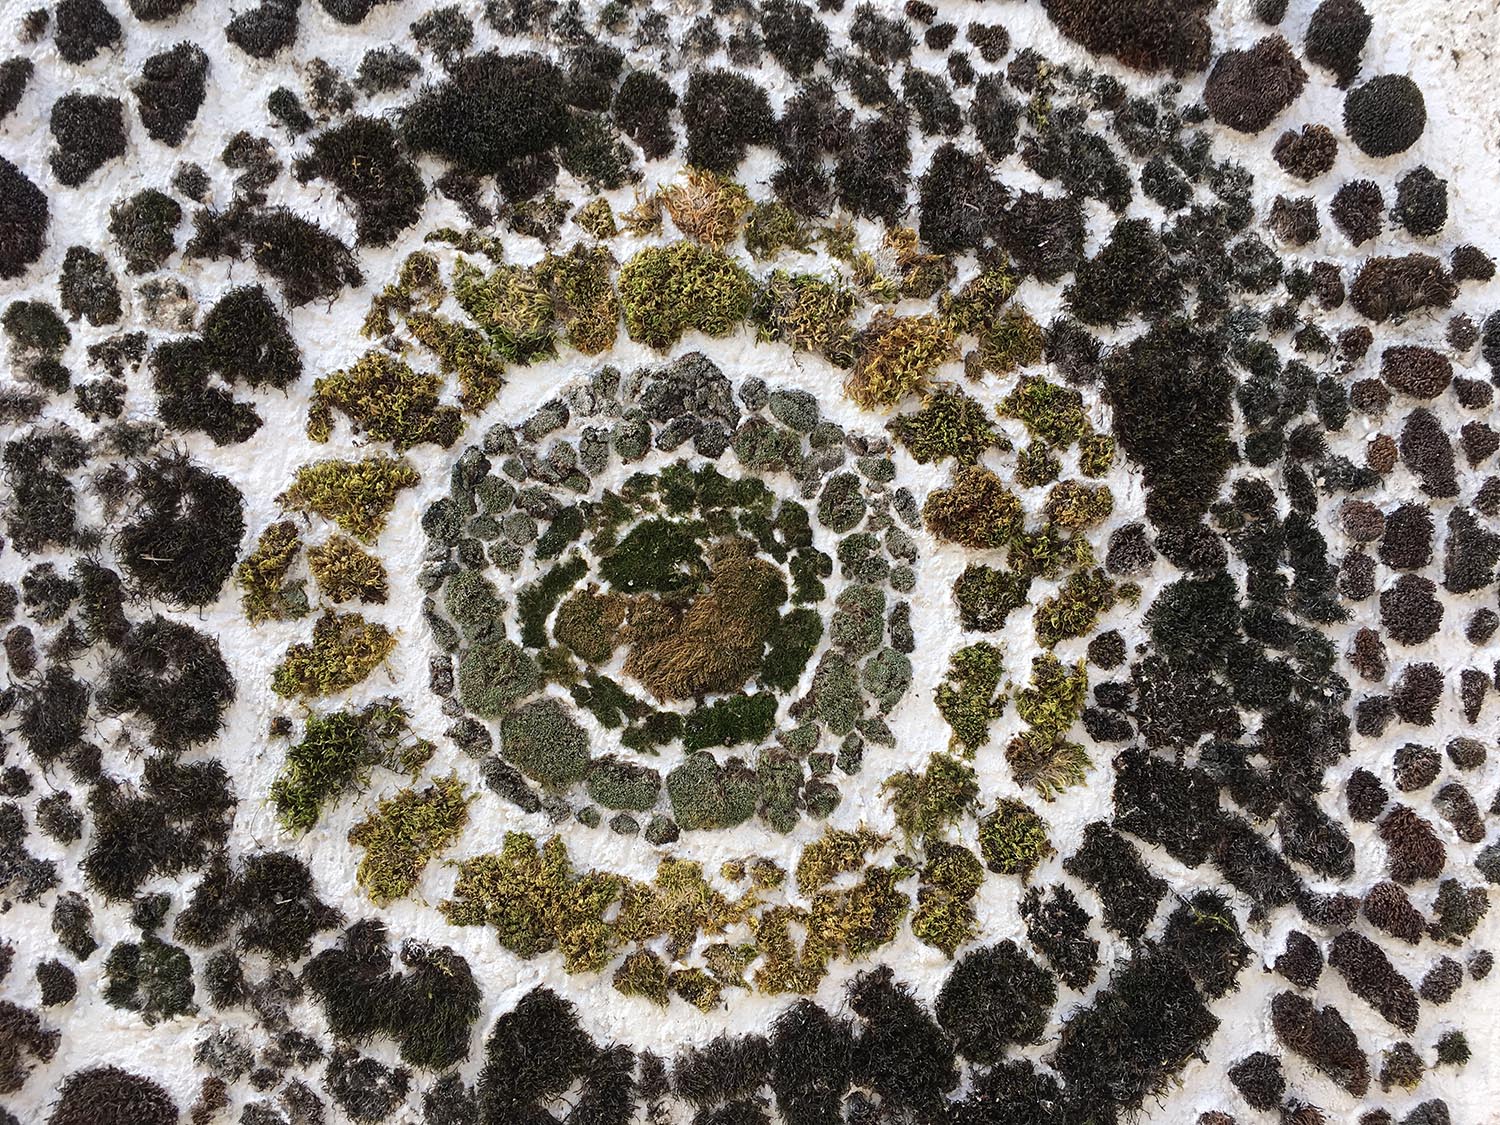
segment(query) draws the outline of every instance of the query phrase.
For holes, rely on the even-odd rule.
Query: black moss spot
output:
[[[253,387],[267,386],[284,389],[299,378],[302,372],[301,355],[285,320],[259,284],[232,289],[215,303],[202,322],[202,338],[207,347],[209,362],[226,381],[232,383],[243,381]]]
[[[318,177],[330,180],[356,210],[358,240],[363,244],[388,245],[401,231],[417,221],[427,194],[418,169],[400,148],[395,130],[388,122],[368,117],[355,117],[323,132],[313,139],[310,153],[296,162],[293,172],[302,183]]]
[[[1273,155],[1278,164],[1289,173],[1305,181],[1314,179],[1332,169],[1337,153],[1337,140],[1332,131],[1322,124],[1303,125],[1299,133],[1288,128],[1278,139],[1273,149]]]
[[[1285,990],[1274,997],[1271,1008],[1272,1024],[1278,1039],[1290,1050],[1306,1059],[1322,1073],[1356,1097],[1362,1097],[1368,1090],[1370,1081],[1369,1062],[1355,1034],[1338,1010],[1331,1005],[1318,1009],[1310,999]]]
[[[32,76],[34,68],[31,60],[21,57],[13,57],[0,62],[0,123],[18,107]]]
[[[513,1010],[498,1017],[485,1044],[485,1061],[480,1071],[478,1090],[481,1120],[488,1122],[537,1120],[536,1107],[561,1095],[592,1061],[597,1049],[579,1025],[573,1005],[546,988],[535,988],[521,999]]]
[[[177,1125],[180,1112],[167,1090],[154,1080],[109,1065],[74,1071],[62,1081],[55,1106],[47,1120],[48,1125]]]
[[[933,252],[947,254],[976,248],[989,239],[1000,222],[1005,202],[1005,190],[988,173],[989,162],[981,156],[967,153],[950,144],[944,144],[934,155],[918,184],[918,203],[920,210],[919,235]]]
[[[1403,152],[1414,144],[1425,129],[1426,119],[1425,101],[1420,89],[1412,79],[1404,75],[1381,75],[1353,89],[1346,95],[1343,114],[1345,130],[1364,153],[1374,157],[1387,157]]]
[[[1447,182],[1425,166],[1419,165],[1398,181],[1396,202],[1392,209],[1392,219],[1410,233],[1419,236],[1432,236],[1438,234],[1446,223],[1448,216]]]
[[[103,256],[82,246],[72,246],[66,253],[59,282],[59,294],[62,307],[74,321],[82,317],[95,326],[118,322],[122,314],[120,291],[108,262]]]
[[[364,282],[353,253],[335,235],[284,207],[252,208],[237,206],[219,216],[201,211],[195,218],[195,235],[185,250],[189,257],[250,257],[258,267],[277,281],[289,306],[298,307],[314,300],[333,297],[345,286],[358,286]]]
[[[1093,822],[1085,829],[1082,845],[1064,864],[1064,869],[1085,882],[1098,894],[1104,906],[1104,924],[1112,930],[1132,939],[1141,937],[1153,919],[1158,904],[1166,891],[1166,883],[1151,873],[1136,848],[1102,822]]]
[[[1355,931],[1347,930],[1335,937],[1330,949],[1328,964],[1342,975],[1353,992],[1368,1003],[1396,1028],[1409,1033],[1415,1029],[1419,1005],[1418,998],[1409,981],[1397,971],[1381,948],[1367,937]]]
[[[146,722],[157,748],[174,751],[214,739],[223,725],[223,713],[235,696],[234,681],[215,640],[185,624],[158,616],[133,628],[123,640],[118,658],[109,665],[99,696],[100,710],[107,714],[134,713]]]
[[[132,86],[143,126],[152,138],[173,147],[182,143],[205,98],[208,58],[205,52],[195,44],[184,42],[146,59],[139,78]]]
[[[133,580],[146,591],[168,603],[180,606],[206,605],[215,599],[233,567],[245,529],[241,493],[231,482],[191,462],[184,454],[166,454],[141,467],[133,482],[137,503],[135,518],[122,530],[117,545],[121,562]]]
[[[769,1081],[778,1109],[788,1125],[820,1125],[838,1117],[843,1098],[854,1078],[856,1042],[850,1022],[830,1014],[812,1001],[803,1000],[782,1012],[773,1023],[770,1032],[771,1070]]]
[[[750,145],[770,145],[774,138],[775,118],[765,91],[749,78],[726,70],[696,71],[690,78],[682,106],[682,117],[687,130],[686,160],[691,164],[722,174],[732,173],[744,158]]]
[[[1227,51],[1216,60],[1205,85],[1203,100],[1216,121],[1240,132],[1254,134],[1263,130],[1299,96],[1306,83],[1306,74],[1290,46],[1281,35],[1273,35],[1261,40],[1249,49]]]
[[[122,39],[122,30],[119,21],[100,0],[62,0],[56,7],[54,36],[59,54],[66,62],[77,64],[87,62],[102,50],[118,45]]]
[[[487,52],[457,61],[444,81],[423,90],[401,113],[400,124],[407,143],[417,152],[430,152],[466,170],[480,175],[497,173],[517,162],[540,157],[564,139],[568,125],[563,72],[537,54],[504,55]]]
[[[891,968],[884,966],[857,975],[849,986],[849,1005],[865,1026],[859,1042],[859,1082],[877,1094],[887,1110],[921,1119],[940,1113],[945,1094],[957,1087],[960,1078],[953,1051],[944,1033],[903,985],[895,981]]]
[[[935,1011],[939,1023],[953,1038],[960,1053],[973,1062],[987,1064],[999,1061],[1010,1044],[1028,1044],[1040,1041],[1056,998],[1056,987],[1051,974],[1036,964],[1012,940],[993,946],[972,950],[959,959],[947,977],[938,996]]]
[[[1372,20],[1359,0],[1324,0],[1314,12],[1309,22],[1304,44],[1306,56],[1310,62],[1332,73],[1340,87],[1347,87],[1359,73],[1361,53],[1372,27]]]
[[[176,248],[176,229],[182,220],[182,209],[175,199],[155,189],[145,189],[111,207],[109,229],[116,244],[125,256],[127,267],[131,273],[143,273],[159,269]]]
[[[1228,1070],[1228,1077],[1248,1105],[1257,1110],[1274,1110],[1279,1106],[1286,1089],[1286,1084],[1279,1057],[1265,1052],[1256,1052],[1241,1060]]]
[[[1121,3],[1106,3],[1101,0],[1044,0],[1043,6],[1051,20],[1069,37],[1095,53],[1113,56],[1131,68],[1147,72],[1169,70],[1178,77],[1203,70],[1208,65],[1212,41],[1206,17],[1213,5],[1211,0],[1127,0]]]
[[[109,160],[124,155],[126,147],[126,134],[123,105],[118,98],[74,92],[63,95],[53,104],[48,125],[58,147],[49,160],[53,173],[64,186],[79,186]]]
[[[236,402],[227,390],[210,384],[211,364],[207,347],[196,337],[162,343],[151,355],[152,384],[156,392],[159,417],[168,427],[187,432],[197,431],[207,434],[216,445],[235,444],[248,440],[259,428],[262,420],[251,404]]]
[[[293,961],[305,956],[310,949],[313,936],[336,926],[341,917],[338,911],[317,899],[311,874],[299,859],[286,853],[258,853],[247,860],[237,882],[236,893],[243,922],[239,934],[240,944],[247,950],[263,953],[275,961]]]
[[[622,132],[640,147],[647,160],[655,160],[669,155],[676,146],[676,138],[670,115],[679,102],[676,93],[665,79],[649,71],[632,71],[624,78],[614,100],[612,116]]]
[[[127,0],[132,14],[138,19],[144,22],[157,22],[171,19],[192,5],[196,0]]]
[[[226,37],[230,43],[254,58],[268,59],[292,44],[297,37],[299,0],[260,0],[258,5],[234,16],[226,26]]]

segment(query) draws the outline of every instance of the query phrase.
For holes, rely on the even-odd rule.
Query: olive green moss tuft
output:
[[[899,415],[887,425],[891,433],[919,464],[929,464],[951,457],[961,464],[970,464],[989,448],[1005,448],[1008,443],[992,426],[983,407],[959,388],[945,387],[934,391],[925,398],[919,410]]]
[[[312,643],[295,643],[289,647],[283,661],[273,672],[272,687],[279,695],[309,697],[329,695],[352,687],[361,682],[391,654],[396,644],[396,637],[382,624],[367,621],[358,613],[340,614],[326,612],[315,623]]]
[[[630,338],[662,351],[676,343],[686,331],[696,330],[717,338],[728,335],[751,313],[752,285],[748,273],[726,253],[687,241],[641,250],[621,268],[618,283],[625,324]]]
[[[381,908],[411,892],[429,861],[457,840],[467,823],[470,798],[455,775],[436,780],[424,789],[406,789],[379,803],[374,814],[352,828],[348,837],[350,844],[367,849],[357,868],[356,880],[376,906]]]
[[[929,756],[926,771],[919,773],[910,769],[891,775],[882,785],[882,792],[890,794],[889,800],[898,826],[909,840],[920,840],[956,822],[974,808],[979,792],[976,772],[972,767],[945,753],[934,753]]]
[[[810,274],[794,274],[779,269],[772,272],[756,291],[751,315],[756,327],[758,339],[764,342],[781,341],[796,350],[818,353],[838,367],[851,367],[855,358],[855,333],[851,319],[857,306],[857,296],[846,285]]]
[[[463,424],[458,408],[439,403],[444,384],[440,376],[418,373],[399,358],[383,350],[370,350],[348,369],[340,370],[315,381],[306,430],[312,440],[325,443],[331,435],[335,409],[349,416],[357,432],[374,440],[391,442],[399,452],[430,441],[446,449],[459,437]]]
[[[384,604],[388,593],[388,576],[381,560],[365,551],[351,538],[335,535],[324,544],[309,548],[307,554],[309,567],[323,595],[335,603],[357,600],[365,603]]]
[[[307,464],[298,469],[293,484],[277,498],[283,506],[295,511],[310,512],[331,520],[345,532],[366,542],[372,541],[381,531],[400,491],[414,486],[421,480],[415,469],[403,459],[377,455],[358,461],[328,460]]]
[[[933,489],[922,508],[923,520],[930,531],[939,538],[973,549],[996,549],[1004,546],[1021,531],[1024,519],[1021,501],[1006,487],[998,475],[982,465],[973,465],[959,470],[949,488]]]
[[[717,250],[722,249],[736,238],[742,222],[752,209],[750,197],[744,187],[705,169],[689,167],[682,178],[670,184],[660,192],[660,201],[679,231],[692,240]]]
[[[584,355],[598,355],[612,348],[616,339],[620,314],[620,303],[610,277],[617,262],[607,249],[580,243],[564,255],[550,254],[536,267],[537,277],[550,293],[554,315],[562,322],[570,345]]]
[[[1018,875],[1025,881],[1040,862],[1055,852],[1047,835],[1047,822],[1021,801],[1003,798],[996,803],[996,809],[980,818],[978,838],[981,856],[990,871],[1004,875]]]
[[[1052,653],[1033,657],[1030,685],[1015,692],[1016,712],[1029,728],[1012,739],[1006,749],[1006,756],[1018,784],[1033,786],[1043,797],[1050,799],[1061,789],[1080,782],[1091,763],[1084,748],[1066,737],[1081,715],[1087,700],[1087,675],[1082,660],[1071,673]]]
[[[935,701],[939,712],[952,729],[952,742],[970,756],[989,741],[989,725],[1003,713],[1008,698],[999,686],[1004,673],[1002,649],[988,642],[979,642],[953,652],[945,681],[938,686]]]
[[[460,260],[453,272],[453,294],[458,303],[488,337],[493,348],[506,363],[528,364],[556,356],[554,333],[555,307],[550,290],[533,268],[502,264],[487,274],[466,260]]]
[[[272,620],[289,620],[305,616],[309,610],[304,580],[287,581],[287,577],[301,550],[302,542],[295,524],[287,519],[271,525],[261,534],[254,551],[241,562],[236,570],[235,581],[241,592],[242,604],[247,620],[253,625]]]
[[[845,384],[846,393],[864,409],[889,409],[911,394],[926,392],[936,369],[956,355],[952,330],[942,319],[931,315],[896,317],[881,311],[858,336],[856,360]]]

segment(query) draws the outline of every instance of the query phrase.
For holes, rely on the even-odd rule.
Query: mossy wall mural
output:
[[[1481,1125],[1494,1113],[1495,780],[1500,325],[1490,153],[1500,124],[1462,119],[1494,81],[1492,13],[1413,0],[909,0],[607,0],[62,0],[0,12],[0,632],[0,1124],[925,1125],[1296,1122]]]

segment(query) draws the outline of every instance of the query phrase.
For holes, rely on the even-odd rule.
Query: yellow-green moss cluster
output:
[[[323,613],[315,625],[312,643],[292,643],[281,663],[273,672],[272,687],[282,696],[319,697],[347,689],[361,682],[390,655],[396,644],[395,636],[381,624],[367,621],[358,613],[340,614]]]
[[[1113,607],[1124,588],[1118,589],[1101,568],[1075,571],[1065,579],[1058,593],[1042,600],[1037,606],[1034,619],[1036,634],[1040,643],[1049,648],[1066,638],[1083,636],[1092,631],[1101,616]]]
[[[894,255],[896,275],[899,281],[901,296],[908,299],[929,300],[947,285],[952,273],[952,268],[947,256],[922,251],[918,231],[909,227],[890,228],[883,237],[882,246]]]
[[[309,715],[301,740],[289,748],[283,767],[269,791],[279,820],[289,831],[304,832],[315,826],[324,805],[343,791],[363,787],[376,766],[413,775],[432,757],[434,744],[411,733],[407,712],[398,700],[388,699],[369,704],[362,710]]]
[[[926,771],[905,770],[887,777],[881,791],[887,793],[897,825],[908,839],[918,841],[956,822],[974,807],[979,792],[976,772],[971,766],[945,753],[934,753],[929,756]]]
[[[612,284],[612,274],[616,261],[606,248],[579,243],[564,255],[550,254],[537,266],[537,277],[551,294],[553,314],[563,323],[569,345],[584,355],[597,355],[612,348],[617,336],[621,305]]]
[[[846,392],[860,406],[867,409],[890,409],[911,393],[925,393],[936,370],[955,355],[953,333],[944,320],[932,315],[900,317],[879,311],[858,338],[856,360],[845,385]]]
[[[430,252],[416,251],[403,262],[396,281],[386,287],[372,299],[370,307],[361,329],[363,335],[373,338],[391,334],[395,328],[394,316],[406,316],[419,308],[434,309],[446,295],[437,260]]]
[[[430,859],[439,854],[459,838],[468,820],[468,797],[456,776],[449,776],[421,789],[409,788],[378,804],[376,812],[351,829],[348,837],[350,844],[367,849],[357,868],[356,879],[376,907],[382,907],[411,893]]]
[[[1049,520],[1056,526],[1068,532],[1077,532],[1098,526],[1113,512],[1113,495],[1107,485],[1090,485],[1070,480],[1061,482],[1049,490],[1043,509]]]
[[[982,641],[953,652],[945,681],[937,687],[935,700],[937,708],[952,730],[952,742],[971,755],[989,741],[989,725],[1003,713],[1008,698],[999,686],[1003,675],[1003,651],[996,645]]]
[[[454,375],[458,379],[460,407],[464,412],[472,414],[482,410],[492,402],[504,383],[504,361],[480,331],[432,312],[418,311],[406,316],[406,325],[414,338],[434,355],[442,373]]]
[[[828,828],[821,838],[805,846],[802,851],[795,869],[797,887],[803,895],[810,895],[830,883],[840,874],[859,870],[869,853],[887,842],[887,838],[864,827],[852,831]]]
[[[440,403],[444,382],[438,375],[418,373],[397,356],[383,350],[372,350],[351,366],[316,380],[307,422],[307,434],[313,441],[326,442],[331,436],[335,409],[347,415],[357,431],[375,440],[391,442],[400,452],[428,441],[447,449],[462,432],[463,422],[458,408]]]
[[[757,259],[771,259],[786,249],[803,254],[811,249],[813,236],[792,209],[780,201],[772,200],[758,203],[751,208],[744,225],[744,242],[747,250]]]
[[[984,867],[972,852],[962,846],[941,841],[933,841],[928,844],[917,897],[918,906],[911,920],[911,931],[919,941],[939,949],[950,957],[978,931],[978,921],[971,902],[984,882]]]
[[[1007,303],[1018,287],[1018,277],[1005,266],[993,266],[984,270],[955,293],[945,294],[938,304],[942,314],[956,334],[980,336],[1003,315]]]
[[[253,552],[238,565],[234,581],[241,592],[242,605],[249,623],[253,625],[270,620],[288,620],[302,617],[310,610],[303,580],[286,581],[302,545],[300,536],[293,521],[285,520],[270,525],[261,535]]]
[[[1047,823],[1041,816],[1021,801],[1002,797],[997,803],[995,809],[980,819],[978,838],[981,856],[990,871],[1004,875],[1017,875],[1026,880],[1039,863],[1054,851],[1047,834]]]
[[[1072,672],[1050,652],[1033,658],[1030,684],[1015,694],[1017,713],[1029,728],[1012,739],[1005,752],[1015,780],[1020,784],[1032,786],[1049,801],[1061,789],[1080,782],[1091,763],[1084,748],[1065,737],[1082,714],[1087,698],[1087,675],[1082,660]]]
[[[970,465],[958,471],[951,486],[932,490],[924,505],[922,515],[927,528],[937,537],[974,549],[999,549],[1021,532],[1024,519],[1022,504],[993,471],[981,465]]]
[[[961,464],[973,463],[985,451],[993,447],[1008,448],[1008,442],[992,425],[983,406],[957,387],[936,389],[925,398],[920,409],[897,416],[887,425],[890,432],[918,463],[927,464],[951,457]]]
[[[308,548],[308,564],[322,594],[335,604],[355,599],[368,603],[384,604],[388,593],[388,577],[383,563],[348,537],[335,535],[322,545]]]
[[[856,293],[838,281],[830,281],[811,274],[793,274],[783,270],[774,270],[756,294],[753,312],[760,341],[783,341],[795,350],[817,352],[840,368],[852,366],[855,356],[855,333],[851,320],[857,305]]]
[[[487,336],[497,353],[508,363],[525,364],[556,356],[553,326],[555,317],[553,298],[549,287],[532,268],[506,264],[499,265],[487,274],[462,258],[455,266],[453,277],[453,294],[458,303]]]
[[[414,486],[421,480],[415,469],[403,459],[377,455],[359,461],[327,460],[307,464],[298,469],[292,486],[278,497],[278,503],[294,511],[311,512],[331,520],[347,533],[367,542],[373,540],[383,528],[400,491]]]
[[[591,200],[577,211],[573,221],[583,230],[596,239],[605,240],[615,237],[618,233],[614,212],[606,198],[599,196]]]
[[[661,351],[673,346],[687,330],[697,330],[719,338],[732,332],[749,314],[753,291],[749,275],[733,258],[721,251],[685,240],[666,246],[649,247],[638,252],[622,267],[619,277],[620,300],[629,338]]]

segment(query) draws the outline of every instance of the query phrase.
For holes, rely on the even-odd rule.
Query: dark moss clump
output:
[[[959,959],[945,981],[937,998],[935,1011],[939,1024],[953,1037],[960,1053],[973,1062],[988,1064],[999,1061],[1010,1044],[1028,1044],[1040,1041],[1056,998],[1056,986],[1050,973],[1036,964],[1012,941],[971,951]]]
[[[108,262],[103,256],[82,246],[69,247],[65,257],[59,282],[60,303],[73,321],[83,317],[93,326],[117,323],[123,315],[120,292]]]
[[[1304,45],[1306,56],[1310,62],[1332,73],[1341,88],[1348,86],[1358,74],[1360,67],[1360,55],[1374,24],[1360,0],[1324,0],[1314,12],[1309,22]]]
[[[185,951],[148,933],[141,942],[121,941],[112,948],[105,963],[104,997],[111,1006],[138,1013],[148,1026],[167,1020],[196,1013],[192,964]]]
[[[1397,198],[1392,210],[1392,219],[1411,234],[1419,236],[1434,236],[1441,231],[1448,217],[1447,181],[1439,177],[1424,165],[1419,165],[1397,181]]]
[[[1204,91],[1204,102],[1216,121],[1240,132],[1252,134],[1262,131],[1298,97],[1306,83],[1306,74],[1287,41],[1279,35],[1273,35],[1244,50],[1230,50],[1219,56],[1209,74]]]
[[[126,133],[122,102],[116,98],[74,92],[63,95],[53,104],[50,115],[50,129],[58,147],[49,160],[54,174],[64,186],[76,187],[87,180],[110,159],[125,155]]]
[[[856,976],[849,986],[849,1006],[865,1025],[860,1041],[858,1082],[878,1094],[885,1109],[920,1119],[930,1119],[940,1112],[946,1094],[956,1087],[960,1078],[953,1051],[944,1033],[905,987],[895,980],[891,968],[883,966]]]
[[[677,142],[671,121],[671,112],[677,107],[678,99],[670,84],[660,76],[647,70],[633,70],[622,80],[612,106],[612,116],[621,131],[638,145],[648,160],[659,159],[671,153]]]
[[[1214,891],[1199,891],[1176,909],[1169,918],[1162,944],[1181,961],[1205,997],[1216,1000],[1234,990],[1240,972],[1250,960],[1250,951],[1243,938],[1233,911],[1226,897]]]
[[[13,279],[21,276],[27,266],[41,256],[49,220],[49,209],[45,195],[10,161],[0,156],[0,279]]]
[[[296,961],[310,952],[313,935],[336,927],[341,919],[340,913],[317,898],[311,873],[302,861],[285,852],[262,852],[249,857],[234,884],[236,902],[241,920],[238,941],[245,950],[262,953],[276,962]]]
[[[417,221],[427,193],[417,166],[402,152],[396,131],[389,122],[369,117],[353,117],[313,137],[309,154],[299,159],[292,170],[302,183],[314,178],[328,179],[355,208],[358,240],[361,244],[381,246],[389,244],[401,231]]]
[[[59,55],[67,62],[77,64],[87,62],[102,50],[118,45],[122,38],[121,26],[118,20],[100,0],[61,0],[56,9],[54,35]]]
[[[1150,943],[1142,943],[1087,1006],[1076,1011],[1065,1023],[1053,1063],[1080,1104],[1092,1106],[1110,1105],[1128,1110],[1140,1105],[1150,1095],[1163,1093],[1169,1081],[1203,1046],[1220,1024],[1209,1011],[1178,959]]]
[[[501,55],[492,51],[456,61],[445,80],[421,92],[402,112],[400,123],[406,142],[417,152],[430,152],[476,175],[501,173],[515,186],[521,183],[527,166],[550,166],[549,150],[564,140],[570,123],[564,97],[565,76],[557,66],[535,54]],[[542,187],[533,180],[531,189],[518,192],[524,198]]]
[[[498,1017],[485,1043],[485,1059],[479,1074],[478,1091],[481,1121],[488,1122],[536,1120],[541,1106],[561,1096],[592,1063],[598,1049],[579,1025],[574,1006],[548,989],[539,987],[526,994],[511,1011]]]
[[[294,42],[298,31],[298,12],[299,0],[260,0],[259,4],[236,15],[228,22],[225,34],[229,42],[252,57],[259,59],[268,59]]]
[[[1408,1033],[1415,1029],[1419,1006],[1417,993],[1410,983],[1392,964],[1382,949],[1368,938],[1352,930],[1346,930],[1335,938],[1329,951],[1328,964],[1342,975],[1353,992],[1368,1003],[1394,1026]]]
[[[1113,228],[1108,241],[1096,256],[1078,265],[1073,282],[1064,290],[1064,298],[1073,314],[1085,324],[1117,326],[1133,315],[1155,317],[1171,313],[1181,304],[1182,284],[1173,270],[1166,251],[1151,222],[1143,219],[1121,219]]]
[[[6,507],[6,530],[13,546],[23,554],[29,554],[51,545],[72,546],[77,536],[76,496],[66,474],[80,467],[86,460],[85,446],[76,433],[65,427],[31,428],[5,443],[2,459],[13,495]]]
[[[201,48],[191,43],[184,42],[146,59],[142,67],[141,75],[132,88],[138,103],[141,121],[150,137],[172,147],[182,143],[205,98],[208,57]]]
[[[1370,1082],[1369,1063],[1357,1037],[1338,1010],[1331,1005],[1318,1009],[1312,1001],[1296,993],[1287,991],[1278,993],[1272,1002],[1272,1023],[1278,1039],[1292,1051],[1306,1059],[1323,1074],[1358,1098],[1367,1092]]]
[[[1254,1052],[1237,1063],[1228,1070],[1228,1077],[1251,1108],[1261,1110],[1273,1110],[1279,1106],[1286,1089],[1286,1084],[1279,1057],[1265,1052]]]
[[[200,606],[214,601],[234,566],[245,529],[241,493],[232,483],[191,462],[184,454],[164,454],[141,466],[133,482],[137,516],[121,531],[117,544],[120,560],[132,579],[151,594],[174,606]]]
[[[1411,147],[1421,135],[1426,125],[1425,100],[1418,85],[1406,75],[1381,75],[1349,91],[1345,99],[1343,117],[1345,130],[1365,154],[1375,158],[1395,155]]]
[[[287,302],[294,307],[336,295],[344,286],[358,286],[364,282],[353,253],[340,239],[314,222],[302,218],[285,207],[255,208],[237,205],[217,216],[200,211],[195,218],[195,235],[185,250],[189,257],[250,257],[258,268],[278,281]]]
[[[1095,890],[1104,904],[1104,922],[1107,927],[1129,938],[1140,938],[1153,920],[1157,906],[1167,889],[1167,884],[1149,871],[1136,848],[1102,822],[1093,822],[1085,829],[1082,846],[1064,864],[1064,869],[1082,880]]]
[[[158,413],[164,423],[176,430],[205,433],[216,445],[237,444],[251,438],[261,426],[261,419],[253,404],[236,401],[228,390],[211,384],[211,357],[206,346],[196,337],[165,341],[157,346],[151,357],[152,385],[157,394]]]
[[[1273,149],[1273,155],[1279,165],[1289,173],[1305,181],[1310,181],[1332,169],[1337,152],[1337,140],[1332,131],[1323,125],[1304,125],[1299,133],[1289,129],[1280,135]]]
[[[214,639],[184,624],[158,616],[133,627],[121,641],[118,657],[108,667],[98,697],[99,708],[106,714],[133,713],[146,722],[156,747],[172,751],[213,740],[223,725],[223,713],[235,696],[234,680]]]
[[[176,247],[176,230],[182,219],[181,206],[168,195],[154,189],[146,189],[111,207],[109,229],[117,245],[125,256],[127,267],[131,273],[149,272],[161,267]]]
[[[1067,37],[1082,44],[1093,53],[1113,56],[1131,68],[1149,73],[1167,70],[1179,77],[1205,69],[1211,56],[1211,37],[1206,17],[1213,0],[1131,0],[1118,4],[1101,3],[1097,0],[1044,0],[1044,10]]]
[[[846,143],[840,149],[834,180],[839,202],[857,216],[881,219],[894,227],[907,206],[907,173],[912,159],[906,125],[887,116],[878,116],[853,126]]]
[[[720,174],[730,174],[738,167],[751,145],[770,145],[774,138],[775,117],[765,91],[748,77],[726,70],[696,71],[691,77],[681,106],[688,137],[686,158],[689,164]]]
[[[35,67],[31,60],[20,57],[13,57],[0,62],[0,123],[18,107],[32,76]]]
[[[180,1119],[178,1108],[166,1089],[153,1080],[110,1065],[74,1071],[61,1082],[56,1103],[48,1120],[48,1125],[177,1125]]]
[[[268,386],[283,390],[300,377],[302,370],[300,351],[285,320],[260,285],[247,285],[231,289],[212,306],[202,322],[201,337],[207,346],[209,360],[215,370],[229,383],[243,382],[256,388]]]

